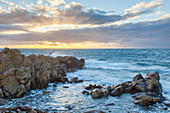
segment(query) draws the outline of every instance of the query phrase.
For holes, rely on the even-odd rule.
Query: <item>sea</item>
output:
[[[57,112],[67,112],[80,113],[88,111],[99,110],[108,113],[108,112],[115,113],[125,113],[129,112],[136,113],[136,112],[143,113],[166,113],[170,112],[170,107],[167,111],[163,109],[163,104],[157,102],[156,106],[145,106],[135,105],[133,102],[132,94],[124,94],[120,96],[115,97],[109,96],[105,98],[99,99],[94,99],[89,95],[82,94],[84,87],[89,84],[108,85],[116,85],[122,82],[132,80],[134,76],[140,73],[144,76],[148,73],[152,73],[156,71],[160,73],[160,82],[163,88],[163,95],[169,102],[170,98],[170,49],[20,49],[22,53],[27,56],[33,54],[40,55],[44,55],[53,57],[60,56],[74,56],[78,58],[85,58],[85,65],[83,69],[75,72],[67,73],[67,78],[79,77],[77,78],[81,79],[85,81],[82,83],[71,84],[69,83],[63,84],[61,83],[54,85],[54,83],[49,83],[47,89],[39,90],[33,90],[22,98],[9,100],[6,105],[0,107],[28,106],[50,112],[56,111]],[[108,106],[104,106],[109,103],[113,103],[116,105]],[[70,88],[63,88],[63,86],[67,86]],[[69,105],[72,109],[68,110]],[[49,93],[43,93],[47,91]]]

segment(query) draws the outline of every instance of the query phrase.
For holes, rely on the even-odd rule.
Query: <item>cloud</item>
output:
[[[74,2],[67,4],[62,0],[57,3],[58,0],[49,0],[50,6],[49,4],[43,5],[42,0],[38,0],[36,6],[32,3],[23,7],[18,5],[12,6],[8,6],[8,10],[4,9],[0,6],[0,45],[30,45],[35,44],[47,46],[57,46],[62,45],[66,43],[71,45],[71,43],[79,43],[84,44],[91,43],[99,43],[104,46],[109,45],[110,47],[114,46],[121,47],[170,47],[169,43],[169,39],[170,33],[169,34],[170,24],[170,18],[169,14],[163,16],[154,20],[148,21],[142,21],[135,23],[131,22],[122,24],[115,24],[115,22],[119,22],[143,15],[148,13],[153,12],[154,8],[158,7],[162,5],[162,0],[158,0],[148,3],[142,2],[133,6],[130,8],[125,10],[126,13],[122,14],[116,14],[115,12],[102,10],[97,8],[91,8],[87,9],[84,5]]]
[[[64,0],[47,0],[51,5],[52,6],[58,6],[66,3],[65,2]]]
[[[161,2],[164,0],[154,0],[156,1],[152,1],[148,3],[144,2],[139,3],[133,6],[128,9],[125,10],[126,13],[132,12],[136,12],[149,10],[160,6],[164,3]]]
[[[146,48],[151,47],[156,48],[161,47],[168,48],[170,47],[169,43],[170,43],[169,37],[170,35],[169,31],[170,27],[170,17],[166,17],[166,18],[159,19],[154,21],[146,21],[135,23],[129,23],[118,25],[102,26],[95,28],[89,28],[73,30],[65,30],[55,31],[44,33],[32,33],[17,35],[6,36],[5,38],[6,42],[9,40],[16,43],[25,42],[31,42],[29,41],[36,42],[48,42],[46,44],[55,46],[56,42],[65,43],[80,43],[87,42],[102,43],[106,43],[106,45],[110,43],[114,43],[118,47],[139,47]],[[2,39],[4,40],[3,36],[0,36],[0,40]]]
[[[41,5],[43,2],[43,0],[38,0],[37,3],[39,5]]]
[[[15,4],[13,3],[8,1],[2,0],[1,1],[1,3],[6,4],[10,6],[13,6]]]
[[[44,5],[40,4],[36,6],[32,4],[28,5],[27,3],[27,8],[24,8],[20,6],[11,6],[9,7],[9,11],[5,11],[0,13],[0,23],[11,24],[17,23],[32,24],[39,24],[43,25],[50,24],[79,24],[77,25],[86,24],[96,25],[112,23],[125,20],[139,16],[143,14],[151,12],[153,7],[155,7],[159,5],[161,5],[161,3],[154,2],[152,4],[152,2],[148,4],[146,3],[143,5],[140,4],[129,9],[125,10],[128,11],[132,11],[122,15],[115,14],[108,12],[110,11],[105,11],[97,8],[85,9],[85,6],[79,3],[73,2],[69,4],[66,4],[63,8],[62,6],[58,7],[58,5],[65,4],[64,0],[48,0],[48,1],[51,5],[52,6]],[[134,9],[137,9],[137,6],[138,6],[140,10],[142,7],[146,7],[147,10],[140,11],[134,12]],[[155,3],[155,5],[151,5],[154,4]],[[40,0],[39,3],[41,2]],[[26,9],[28,8],[29,10]]]

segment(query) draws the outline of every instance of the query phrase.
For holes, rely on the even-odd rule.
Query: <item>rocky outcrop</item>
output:
[[[65,73],[75,71],[79,69],[82,69],[85,63],[85,59],[80,59],[80,60],[72,56],[58,57],[54,58],[49,56],[39,55],[38,56],[34,55],[26,56],[16,49],[12,49],[6,48],[0,52],[0,98],[4,98],[13,97],[11,98],[21,97],[26,94],[26,93],[32,89],[41,89],[46,88],[47,84],[51,82],[62,82],[64,83],[70,81],[66,78],[67,74]],[[83,82],[80,80],[77,79],[79,78],[74,78],[71,82]]]
[[[91,94],[92,98],[96,99],[106,97],[109,95],[114,96],[119,96],[124,93],[127,93],[138,94],[132,97],[135,99],[134,103],[136,104],[140,104],[144,105],[149,104],[153,104],[157,102],[161,102],[163,99],[162,91],[162,87],[159,81],[160,77],[158,72],[156,72],[152,74],[147,74],[145,78],[140,74],[136,75],[133,79],[132,81],[129,81],[121,83],[117,85],[105,86],[101,86],[93,84],[91,84],[84,87],[86,88],[84,89],[91,90]]]
[[[48,113],[46,111],[42,111],[39,109],[32,109],[31,107],[27,106],[18,106],[20,107],[10,108],[0,108],[0,113]]]

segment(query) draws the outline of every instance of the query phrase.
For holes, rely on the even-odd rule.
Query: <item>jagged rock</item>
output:
[[[66,73],[70,71],[70,72],[75,71],[78,69],[82,69],[85,62],[83,58],[79,60],[73,56],[59,57],[54,58],[49,56],[39,55],[38,56],[34,55],[26,56],[22,54],[19,50],[15,49],[12,49],[6,48],[0,52],[0,97],[2,98],[15,97],[21,97],[26,93],[32,89],[41,89],[46,88],[47,84],[51,82],[61,82],[63,83],[68,82],[68,78],[66,78]],[[82,82],[82,80],[75,79],[72,81],[77,82]]]
[[[134,96],[135,101],[133,102],[136,104],[150,104],[152,105],[156,103],[157,102],[162,102],[164,98],[163,99],[162,91],[162,87],[160,83],[159,82],[160,77],[158,72],[156,72],[152,74],[147,74],[145,78],[140,74],[136,75],[133,79],[132,81],[123,82],[117,85],[105,86],[104,86],[101,88],[96,88],[96,84],[92,85],[92,84],[85,86],[85,89],[92,90],[91,93],[92,98],[100,98],[105,97],[109,95],[114,96],[119,96],[124,93],[138,93],[143,92],[144,94],[136,96]]]
[[[159,78],[159,74],[160,73],[156,72],[152,74],[147,74],[145,78],[147,89],[148,92],[153,92],[157,94],[155,95],[162,94],[162,87],[160,83],[159,82],[160,76]]]

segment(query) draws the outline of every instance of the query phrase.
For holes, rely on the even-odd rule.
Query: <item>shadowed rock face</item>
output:
[[[147,74],[145,78],[140,74],[136,75],[133,79],[132,81],[129,81],[121,83],[117,85],[115,85],[107,86],[107,89],[106,86],[102,87],[104,86],[100,86],[100,88],[96,88],[95,86],[97,85],[91,85],[85,86],[86,89],[91,90],[92,90],[90,94],[91,94],[92,98],[96,99],[99,98],[105,97],[109,95],[114,96],[119,96],[124,93],[132,93],[132,94],[136,93],[138,95],[133,96],[135,100],[134,103],[136,104],[140,104],[144,105],[153,104],[157,102],[161,102],[163,99],[162,91],[162,87],[159,81],[160,77],[158,72],[156,72],[152,74]]]
[[[39,55],[37,56],[33,54],[34,55],[27,56],[23,55],[19,50],[15,49],[12,49],[6,48],[0,52],[0,98],[6,98],[10,97],[14,98],[17,97],[21,97],[25,94],[32,89],[41,89],[46,88],[47,84],[51,82],[65,82],[69,80],[66,78],[67,74],[65,73],[75,71],[79,69],[82,69],[85,63],[84,59],[82,59],[78,60],[78,59],[72,56],[58,57],[54,58],[49,56]]]

